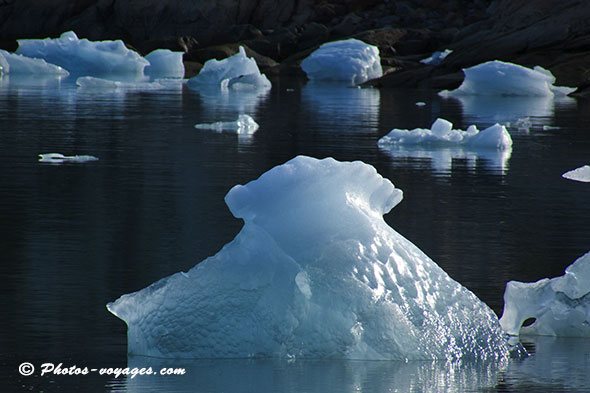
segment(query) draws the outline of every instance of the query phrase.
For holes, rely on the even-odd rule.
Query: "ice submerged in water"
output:
[[[240,233],[215,255],[206,259],[187,272],[176,273],[134,293],[124,295],[106,307],[128,324],[128,353],[173,358],[282,357],[372,359],[497,359],[506,357],[508,347],[497,318],[492,311],[471,292],[453,280],[425,254],[386,224],[382,216],[402,200],[402,191],[378,174],[373,167],[361,162],[339,162],[331,158],[321,160],[300,156],[269,171],[250,183],[233,187],[224,198],[234,216],[246,221]]]
[[[259,126],[252,117],[246,114],[239,114],[237,121],[227,122],[222,122],[206,123],[196,124],[194,127],[198,129],[202,129],[213,130],[219,132],[227,131],[232,132],[238,134],[251,134],[255,133]]]
[[[552,97],[556,95],[564,96],[574,91],[574,88],[554,86],[555,78],[550,71],[538,66],[532,69],[526,67],[511,63],[496,60],[480,64],[463,70],[465,77],[463,83],[456,89],[451,91],[445,90],[438,93],[442,96],[459,96],[466,95],[489,96],[547,96]]]
[[[206,62],[198,75],[189,79],[187,86],[194,89],[207,88],[214,88],[224,90],[230,89],[241,90],[270,89],[271,84],[267,77],[263,74],[261,74],[256,62],[253,58],[247,57],[245,49],[240,45],[239,52],[232,56],[222,60],[211,59]]]
[[[371,79],[381,77],[383,73],[380,61],[379,51],[377,47],[356,39],[349,39],[347,40],[337,41],[326,43],[322,45],[308,57],[302,61],[301,67],[311,81],[340,81],[345,82],[349,85],[357,85]]]
[[[533,283],[526,283],[514,281],[508,281],[504,295],[504,308],[500,323],[506,333],[516,336],[520,334],[583,337],[590,337],[590,251],[566,268],[565,275],[550,279],[546,278]],[[534,317],[534,322],[527,326],[523,326],[524,321]]]
[[[46,153],[42,154],[39,154],[39,162],[59,164],[68,162],[73,163],[82,163],[90,161],[97,161],[99,158],[89,155],[82,155],[66,156],[60,153]]]
[[[438,118],[433,124],[430,129],[416,129],[412,130],[394,129],[378,141],[379,146],[385,147],[389,145],[416,145],[421,144],[447,146],[463,146],[481,149],[487,149],[506,150],[511,148],[512,142],[510,135],[504,126],[497,124],[490,127],[480,132],[475,125],[469,126],[466,131],[452,129],[453,124],[445,119]]]

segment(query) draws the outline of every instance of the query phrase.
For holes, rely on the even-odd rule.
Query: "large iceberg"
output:
[[[246,114],[239,114],[237,121],[232,121],[222,122],[222,121],[211,123],[203,123],[195,124],[194,127],[198,129],[213,130],[220,133],[224,131],[228,131],[237,134],[245,134],[249,135],[255,133],[259,126],[252,117]]]
[[[357,85],[371,79],[381,77],[383,73],[381,65],[379,51],[376,46],[370,45],[356,39],[346,39],[348,40],[337,41],[326,43],[321,46],[309,56],[302,61],[301,66],[310,80],[337,81],[341,81],[351,85]]]
[[[339,162],[330,158],[321,160],[300,156],[269,171],[250,183],[233,187],[224,198],[234,216],[246,221],[240,233],[215,255],[206,259],[187,272],[179,272],[134,293],[124,295],[106,307],[128,325],[128,353],[170,358],[253,357],[380,359],[504,359],[509,349],[495,314],[470,291],[453,280],[418,248],[387,225],[382,216],[402,200],[402,192],[370,166],[361,162]]]
[[[510,135],[504,126],[496,124],[480,132],[475,125],[471,125],[465,131],[452,129],[453,124],[445,119],[438,118],[433,124],[430,129],[422,129],[418,128],[413,130],[398,129],[394,129],[384,136],[378,141],[378,145],[384,147],[390,145],[417,145],[419,144],[444,146],[466,146],[471,148],[486,149],[507,150],[511,148],[512,142]]]
[[[489,96],[543,96],[566,95],[574,91],[574,88],[554,86],[555,78],[550,71],[538,66],[531,69],[526,67],[511,63],[496,60],[480,64],[463,70],[465,77],[463,83],[456,89],[451,91],[445,90],[440,92],[439,95],[446,96],[476,95]]]
[[[145,59],[150,63],[145,69],[145,74],[152,76],[172,78],[184,78],[185,70],[183,62],[183,52],[176,52],[166,49],[156,49],[145,56]]]
[[[45,60],[37,58],[31,58],[21,55],[8,52],[0,49],[0,73],[16,75],[14,74],[23,75],[34,75],[41,74],[46,75],[65,76],[69,75],[69,72],[62,68],[53,64],[49,64]]]
[[[147,60],[134,51],[127,48],[121,40],[111,41],[100,41],[94,42],[87,39],[79,39],[73,31],[63,33],[58,39],[24,39],[18,40],[19,46],[16,53],[33,58],[41,58],[49,63],[57,65],[76,75],[102,76],[107,75],[143,76],[144,68],[150,64]]]
[[[590,337],[590,251],[579,258],[571,265],[567,267],[563,276],[550,279],[545,278],[533,283],[527,283],[512,281],[507,283],[504,295],[504,308],[500,323],[506,333],[516,336],[520,334],[559,336]],[[533,323],[523,327],[523,322],[534,319]]]
[[[239,90],[268,89],[271,87],[271,83],[265,75],[261,73],[254,59],[247,57],[244,47],[240,46],[237,54],[222,60],[211,59],[206,62],[198,75],[189,79],[187,86],[194,89],[207,88],[215,88],[224,90],[231,89]]]
[[[582,182],[590,182],[590,165],[585,165],[580,167],[573,170],[568,171],[563,174],[562,173],[562,177],[566,179],[571,180]]]

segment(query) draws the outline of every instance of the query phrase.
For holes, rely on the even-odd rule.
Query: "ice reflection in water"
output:
[[[425,160],[428,160],[430,166],[434,173],[440,176],[450,176],[452,172],[454,165],[460,160],[464,162],[462,165],[471,173],[476,173],[479,167],[493,174],[504,175],[508,172],[509,166],[509,160],[512,153],[512,149],[504,150],[500,151],[491,149],[474,150],[460,147],[434,147],[394,145],[392,146],[379,146],[382,150],[395,159],[409,159],[406,163],[412,166],[423,167]]]
[[[413,362],[383,361],[309,360],[245,359],[169,360],[134,356],[129,358],[129,367],[150,367],[157,372],[163,368],[186,368],[186,374],[182,376],[174,375],[168,376],[154,375],[123,379],[110,384],[111,392],[135,392],[140,393],[165,391],[170,392],[256,392],[260,393],[271,392],[394,392],[455,392],[476,391],[495,386],[499,373],[507,368],[506,363],[426,361]]]
[[[358,128],[371,128],[371,133],[378,126],[380,102],[380,94],[379,90],[370,88],[353,88],[331,83],[323,82],[310,82],[305,85],[301,91],[301,97],[303,102],[307,105],[306,109],[309,109],[309,115],[315,121],[323,123],[334,124],[334,132],[358,131]]]
[[[576,100],[569,97],[560,97],[534,96],[528,97],[514,96],[459,96],[446,98],[444,100],[456,100],[460,102],[467,122],[469,118],[477,118],[480,122],[484,122],[506,124],[513,124],[524,118],[530,117],[533,126],[542,126],[544,121],[548,118],[553,118],[556,105],[565,106],[576,106]]]

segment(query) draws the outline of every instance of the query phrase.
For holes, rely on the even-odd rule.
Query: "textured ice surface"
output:
[[[583,166],[567,172],[561,176],[567,179],[582,182],[590,182],[590,165],[585,165]]]
[[[65,76],[69,75],[69,72],[62,68],[53,64],[49,64],[45,60],[37,58],[32,58],[25,56],[8,52],[0,49],[0,73],[16,75],[15,74],[25,75],[23,74],[34,75],[41,74],[50,75]]]
[[[330,42],[322,45],[308,57],[302,61],[301,66],[310,80],[341,81],[349,85],[357,85],[371,79],[377,78],[383,75],[378,48],[355,39],[349,39],[340,41]]]
[[[551,72],[540,67],[536,67],[532,69],[519,65],[495,60],[480,64],[463,70],[465,77],[463,83],[456,89],[451,91],[445,90],[438,93],[443,96],[479,95],[522,96],[544,96],[565,95],[574,91],[574,88],[552,86],[556,79]]]
[[[430,57],[420,60],[420,63],[430,65],[439,65],[451,52],[452,54],[452,50],[448,49],[447,49],[443,51],[437,51],[433,53]]]
[[[409,145],[423,144],[445,146],[465,146],[473,148],[485,148],[501,150],[506,150],[511,148],[512,142],[510,135],[504,126],[497,124],[490,127],[480,132],[475,125],[471,125],[465,131],[452,129],[452,123],[444,119],[438,118],[433,124],[430,129],[416,129],[412,130],[394,129],[378,141],[379,145],[384,147],[390,145],[402,144]]]
[[[239,52],[232,56],[222,60],[211,59],[205,63],[199,74],[188,80],[187,87],[197,89],[211,87],[222,89],[231,89],[240,90],[245,89],[249,90],[258,89],[267,89],[271,87],[271,83],[264,74],[261,74],[255,60],[247,57],[244,48],[240,46]]]
[[[144,57],[150,63],[144,70],[146,75],[158,77],[179,78],[183,78],[185,73],[183,61],[183,52],[174,52],[167,49],[156,49]]]
[[[39,162],[59,164],[68,162],[75,163],[81,163],[91,161],[95,161],[99,158],[89,155],[82,155],[66,156],[60,153],[45,153],[43,154],[39,154]]]
[[[504,295],[504,308],[500,323],[505,332],[511,335],[517,335],[521,334],[582,337],[590,337],[590,252],[579,258],[571,265],[566,268],[565,275],[550,279],[545,278],[533,283],[525,283],[514,281],[508,281]],[[530,318],[536,318],[533,324],[526,326],[522,326],[524,321]]]
[[[227,122],[223,122],[205,123],[197,124],[193,127],[200,129],[213,130],[219,132],[227,131],[232,132],[238,134],[251,134],[255,133],[259,126],[252,117],[246,114],[240,114],[236,121]]]
[[[30,57],[41,58],[50,63],[61,66],[72,74],[79,75],[101,76],[108,75],[143,75],[144,67],[150,63],[134,51],[127,49],[122,40],[112,41],[99,41],[95,42],[84,39],[79,39],[74,32],[70,31],[62,34],[60,38],[54,39],[24,39],[18,40],[19,45],[17,53]]]
[[[361,162],[339,162],[330,158],[321,160],[300,156],[272,169],[250,183],[233,187],[224,198],[233,215],[244,220],[244,226],[238,235],[215,255],[203,261],[187,272],[176,273],[137,292],[125,295],[106,307],[128,324],[128,353],[167,357],[254,357],[258,356],[369,359],[498,359],[506,356],[507,346],[497,318],[490,309],[471,292],[453,280],[425,254],[386,224],[382,216],[402,200],[402,192],[377,173],[373,167]]]

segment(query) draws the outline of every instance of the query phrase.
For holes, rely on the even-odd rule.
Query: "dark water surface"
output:
[[[473,291],[500,316],[504,287],[508,280],[530,281],[556,276],[590,248],[590,185],[561,179],[561,174],[590,162],[590,101],[567,99],[441,99],[433,91],[352,89],[311,85],[295,80],[276,80],[268,95],[236,94],[228,97],[191,91],[177,84],[158,91],[105,91],[77,89],[72,82],[0,80],[0,308],[0,391],[154,392],[159,391],[246,392],[525,391],[584,391],[590,384],[590,340],[535,338],[526,343],[534,356],[505,365],[323,361],[225,360],[178,361],[126,358],[126,325],[106,311],[105,304],[175,272],[188,269],[218,250],[236,235],[243,224],[231,215],[222,198],[234,184],[243,184],[299,154],[367,162],[404,191],[404,201],[385,217],[388,223],[424,251],[456,280]],[[509,123],[514,143],[512,151],[506,154],[433,149],[379,149],[375,142],[392,128],[428,127],[438,117],[444,117],[463,129],[474,122],[481,129],[496,122]],[[115,378],[94,373],[84,376],[20,376],[17,366],[26,360],[38,368],[45,362],[92,368],[134,366],[185,367],[186,376]],[[239,112],[249,113],[261,126],[254,136],[239,136],[194,129],[196,123],[235,120]],[[100,161],[58,165],[38,163],[38,153],[93,154]],[[522,129],[525,117],[530,117],[531,127]]]

